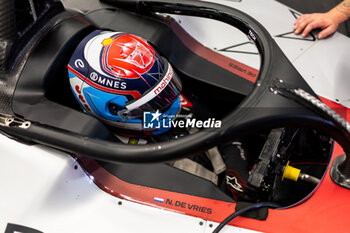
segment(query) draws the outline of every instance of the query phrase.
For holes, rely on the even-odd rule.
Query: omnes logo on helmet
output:
[[[111,79],[113,78],[103,77],[99,75],[95,72],[91,72],[89,76],[89,79],[93,82],[97,84],[101,85],[105,87],[116,89],[126,89],[127,87],[127,86],[126,82],[121,82],[117,80]]]

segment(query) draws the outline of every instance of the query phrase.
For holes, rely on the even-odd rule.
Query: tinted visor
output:
[[[143,116],[143,112],[147,111],[149,112],[153,112],[158,110],[163,113],[170,107],[179,96],[182,89],[182,85],[180,80],[169,63],[165,61],[165,71],[162,77],[159,82],[155,85],[140,98],[134,101],[130,101],[126,106],[127,110],[123,111],[123,115],[129,119],[138,118]]]

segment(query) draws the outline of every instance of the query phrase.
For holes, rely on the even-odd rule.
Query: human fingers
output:
[[[295,20],[294,25],[298,25],[299,24],[304,20],[309,17],[310,17],[310,14],[304,14],[300,16]]]
[[[294,23],[293,30],[296,30],[300,25],[300,24],[310,17],[311,16],[305,15],[303,15],[298,18],[297,19]]]
[[[324,28],[328,25],[325,25],[323,22],[319,21],[314,21],[310,23],[306,26],[304,30],[303,29],[302,37],[306,37],[313,29],[320,28]]]
[[[306,26],[310,24],[313,20],[313,18],[312,17],[308,17],[308,18],[303,19],[303,22],[302,20],[299,24],[298,23],[294,29],[295,33],[295,34],[299,34],[303,31]]]
[[[323,39],[334,33],[337,29],[337,26],[335,25],[331,25],[327,27],[321,31],[318,35],[318,39]]]

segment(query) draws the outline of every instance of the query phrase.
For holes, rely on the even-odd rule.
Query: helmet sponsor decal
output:
[[[126,104],[126,109],[130,110],[129,111],[137,108],[143,105],[148,102],[159,94],[170,82],[173,77],[174,74],[173,69],[169,63],[168,69],[163,79],[154,87],[146,94],[140,98],[127,105]]]
[[[132,91],[120,89],[121,90],[115,89],[111,89],[108,85],[121,87],[125,85],[126,84],[120,84],[120,82],[116,83],[118,81],[111,79],[115,82],[108,81],[107,83],[107,79],[111,80],[110,78],[106,77],[102,78],[102,76],[90,75],[88,79],[85,77],[76,70],[74,69],[69,65],[68,66],[68,70],[74,75],[84,81],[88,84],[98,89],[112,93],[122,94],[126,95],[130,95],[134,98],[136,99],[141,97],[141,94],[137,91]],[[97,80],[96,82],[92,81],[92,79]]]
[[[99,75],[95,72],[91,72],[89,76],[88,77],[90,80],[96,84],[100,85],[107,88],[118,89],[126,90],[127,86],[126,82],[122,82],[118,80],[112,79],[114,78],[104,77]]]

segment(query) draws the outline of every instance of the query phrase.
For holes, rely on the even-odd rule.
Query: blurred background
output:
[[[276,0],[302,13],[321,13],[329,11],[330,9],[334,7],[341,2],[343,1],[339,0]],[[349,20],[339,26],[338,31],[339,32],[345,35],[350,36],[350,27]]]
[[[302,13],[326,12],[341,2],[341,0],[275,0],[282,3]],[[93,10],[101,7],[102,6],[107,6],[103,4],[98,0],[61,0],[65,6],[65,7],[74,8],[78,9],[84,12]],[[345,35],[350,36],[350,26],[349,20],[339,26],[338,31],[339,32]],[[256,0],[261,1],[263,0]]]

